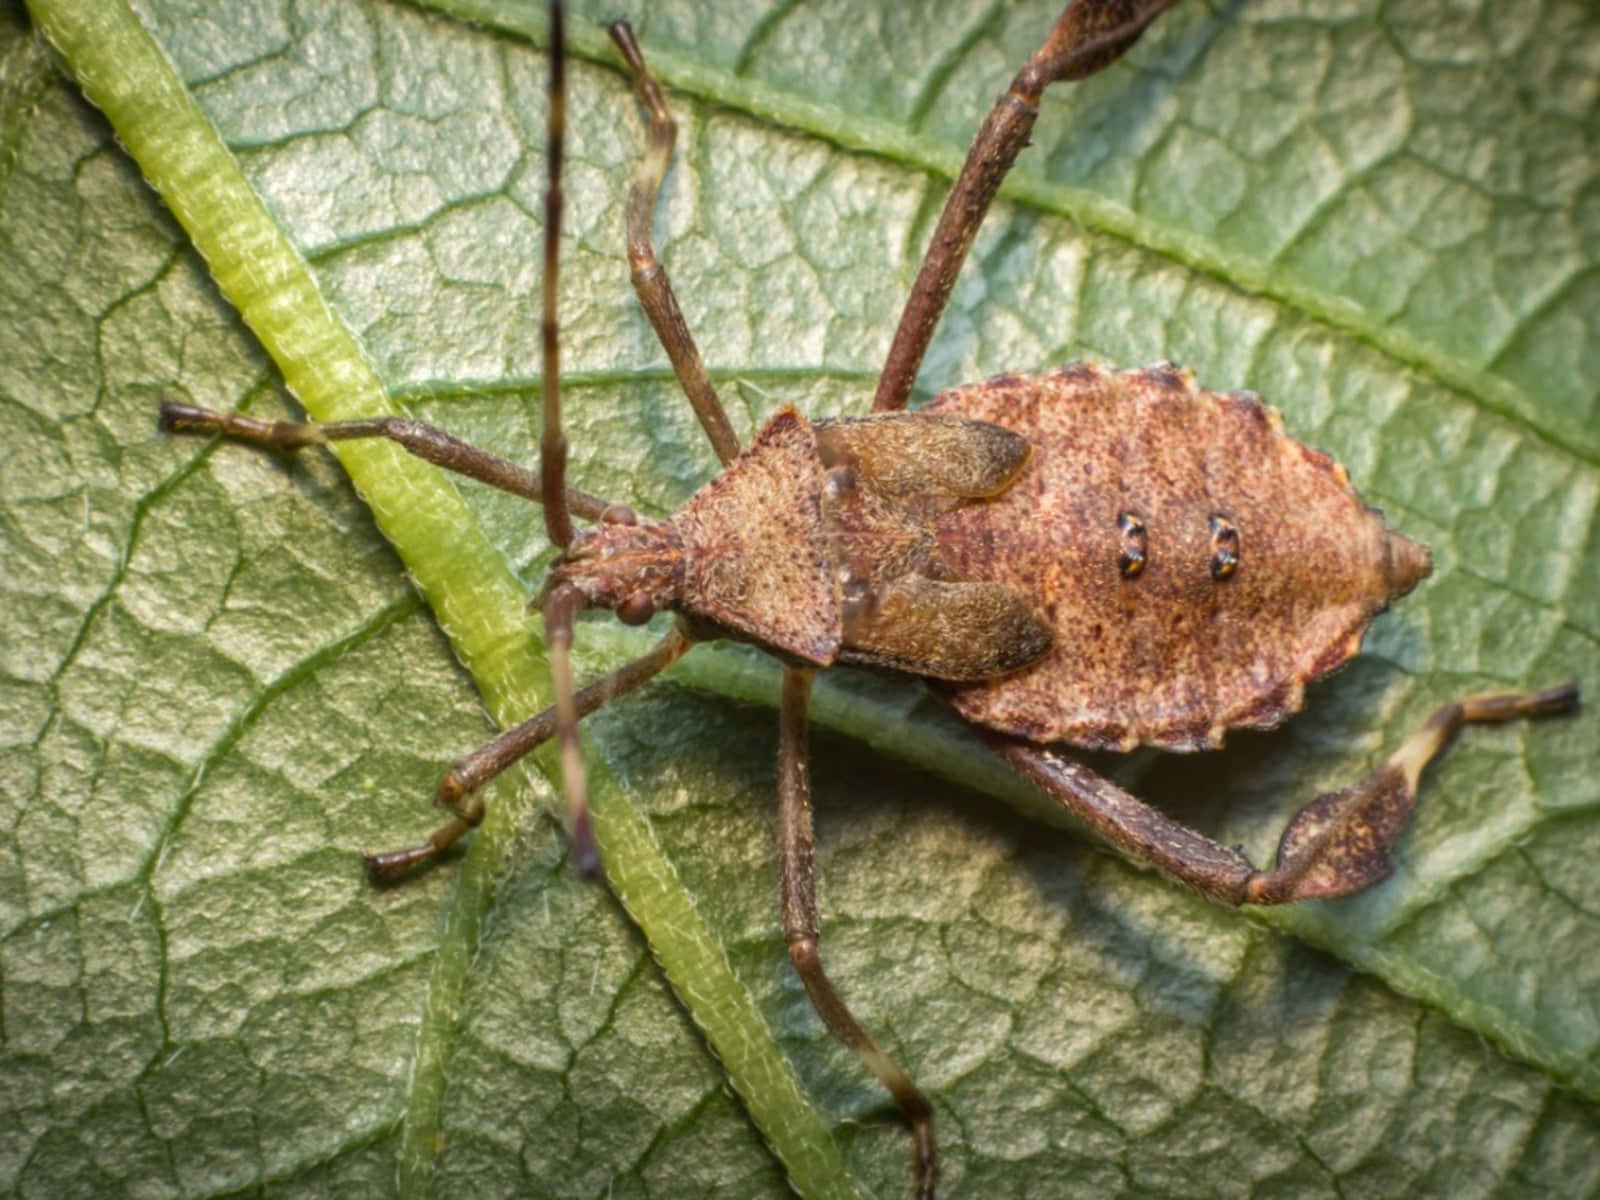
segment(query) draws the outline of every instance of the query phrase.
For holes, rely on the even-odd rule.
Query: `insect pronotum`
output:
[[[171,402],[161,408],[167,430],[220,433],[283,451],[354,438],[384,437],[435,463],[540,503],[549,540],[562,549],[541,593],[556,703],[455,764],[437,794],[453,817],[421,843],[368,856],[373,880],[388,880],[435,859],[482,820],[481,786],[543,741],[559,740],[576,863],[598,868],[575,729],[582,717],[650,680],[702,639],[730,637],[763,645],[784,662],[779,727],[779,840],[782,924],[790,955],[821,1019],[884,1084],[912,1132],[916,1194],[932,1196],[940,1167],[931,1105],[910,1077],[859,1024],[823,969],[815,894],[805,715],[815,671],[839,663],[924,678],[989,738],[1005,761],[1110,840],[1220,902],[1269,904],[1354,893],[1390,873],[1389,851],[1408,822],[1421,771],[1463,724],[1565,712],[1576,706],[1577,687],[1469,697],[1439,709],[1365,780],[1307,804],[1290,822],[1270,871],[1169,819],[1053,747],[1205,749],[1231,728],[1275,726],[1300,707],[1304,686],[1354,656],[1372,618],[1430,574],[1430,553],[1360,502],[1339,464],[1287,436],[1276,413],[1247,392],[1211,393],[1169,364],[1124,372],[1081,362],[1045,374],[1007,375],[944,393],[918,413],[905,411],[913,380],[986,209],[1032,128],[1045,87],[1107,68],[1171,1],[1080,0],[1064,13],[984,121],[938,225],[879,380],[870,416],[814,423],[785,408],[742,451],[650,241],[653,215],[676,135],[669,107],[625,21],[609,26],[649,119],[649,142],[627,203],[627,253],[638,297],[724,470],[665,522],[566,488],[557,307],[565,96],[561,6],[553,5],[542,319],[544,433],[537,475],[428,426],[392,417],[327,424],[262,421]],[[575,614],[598,606],[633,624],[670,609],[679,619],[650,653],[579,690],[568,665]]]

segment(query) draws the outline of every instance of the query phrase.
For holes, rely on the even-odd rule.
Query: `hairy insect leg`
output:
[[[659,85],[649,72],[628,21],[618,19],[606,27],[632,73],[637,96],[649,114],[649,144],[629,193],[626,214],[627,245],[632,282],[640,303],[669,358],[680,383],[722,464],[727,464],[739,455],[740,445],[701,358],[666,273],[655,254],[651,239],[651,227],[655,208],[675,143],[676,126]]]
[[[1394,867],[1389,852],[1410,820],[1421,773],[1464,724],[1561,714],[1576,710],[1579,697],[1576,682],[1537,693],[1498,693],[1471,697],[1442,706],[1375,771],[1350,788],[1318,797],[1296,814],[1281,837],[1275,870],[1259,872],[1243,855],[1177,823],[1085,767],[1036,744],[1009,740],[1000,743],[1001,754],[1019,771],[1113,843],[1145,859],[1182,882],[1226,904],[1272,904],[1353,894],[1388,876]]]
[[[565,551],[571,545],[576,533],[564,498],[568,448],[561,422],[560,351],[558,309],[561,217],[564,203],[562,184],[566,114],[564,5],[558,0],[549,4],[549,83],[541,334],[543,413],[541,444],[541,469],[545,490],[543,513],[549,542]],[[558,585],[544,594],[544,624],[554,700],[555,732],[558,739],[575,867],[584,875],[598,874],[600,864],[587,802],[586,777],[579,746],[571,661],[574,616],[586,606],[582,593],[571,585]]]
[[[875,411],[897,410],[906,406],[920,364],[966,257],[1001,182],[1028,141],[1043,90],[1052,83],[1080,79],[1101,70],[1122,55],[1173,0],[1077,0],[1066,9],[1041,46],[1025,64],[980,126],[961,172],[948,197],[902,315],[879,381],[873,407]]]
[[[435,801],[454,815],[423,842],[407,848],[365,855],[369,877],[375,882],[385,882],[434,859],[482,821],[486,810],[478,789],[557,734],[560,721],[554,705],[510,729],[457,762],[438,785]],[[681,657],[694,643],[676,627],[649,652],[578,691],[573,697],[574,717],[580,719],[639,687]]]
[[[1275,871],[1257,874],[1249,881],[1246,898],[1250,903],[1265,904],[1349,894],[1386,877],[1394,868],[1388,853],[1410,820],[1422,772],[1465,724],[1501,722],[1519,718],[1563,714],[1576,710],[1579,698],[1577,683],[1572,682],[1534,694],[1498,693],[1469,697],[1440,707],[1378,769],[1349,789],[1320,796],[1295,815],[1280,840]]]
[[[378,438],[392,440],[408,452],[445,469],[539,503],[544,498],[540,474],[486,452],[434,426],[398,417],[376,417],[329,423],[280,421],[267,421],[241,414],[220,412],[184,403],[167,401],[160,404],[160,428],[173,433],[217,434],[276,451],[289,452],[339,441]],[[567,503],[571,510],[591,519],[612,519],[621,509],[601,499],[573,489],[566,489]]]
[[[575,701],[571,667],[571,649],[574,616],[585,607],[585,597],[575,586],[564,584],[551,588],[544,599],[544,620],[560,759],[569,812],[569,825],[575,868],[585,876],[598,875],[600,863],[588,806],[586,780],[578,735],[579,716]]]
[[[814,851],[807,743],[807,706],[814,674],[809,668],[784,668],[780,712],[779,785],[780,892],[783,931],[791,960],[817,1011],[833,1035],[852,1050],[889,1091],[913,1134],[915,1195],[925,1200],[933,1196],[938,1174],[938,1157],[931,1104],[905,1071],[874,1043],[845,1005],[824,972],[819,955],[820,923],[816,904]]]
[[[540,454],[543,489],[542,504],[545,527],[551,544],[564,549],[572,543],[574,530],[565,497],[568,448],[561,422],[560,357],[558,308],[559,292],[560,232],[564,198],[561,181],[564,159],[565,125],[565,28],[564,5],[558,0],[549,3],[549,92],[547,108],[546,178],[541,321],[542,424]]]

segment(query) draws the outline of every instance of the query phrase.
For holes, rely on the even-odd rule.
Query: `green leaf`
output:
[[[58,59],[113,116],[126,153],[12,8],[0,44],[0,420],[4,421],[0,842],[0,1177],[14,1192],[783,1194],[768,1138],[808,1188],[844,1187],[822,1127],[858,1183],[886,1196],[906,1190],[906,1138],[884,1096],[824,1033],[788,967],[773,909],[773,714],[775,677],[758,656],[703,646],[661,683],[590,722],[611,869],[649,944],[606,890],[571,877],[543,764],[512,773],[466,857],[401,888],[370,890],[355,851],[408,843],[438,818],[425,801],[448,763],[504,722],[538,706],[544,670],[521,598],[547,557],[536,514],[516,499],[441,483],[382,449],[349,460],[403,567],[334,463],[158,437],[152,415],[163,393],[267,413],[399,402],[519,461],[535,457],[544,83],[538,6],[441,11],[335,3],[283,6],[139,7],[176,77],[102,41],[117,10]],[[1600,679],[1600,297],[1597,293],[1600,17],[1580,2],[1435,9],[1414,2],[1178,7],[1113,71],[1049,97],[1024,164],[983,234],[920,380],[924,388],[1081,357],[1188,362],[1209,386],[1256,388],[1437,557],[1438,569],[1288,727],[1204,757],[1138,757],[1118,771],[1172,813],[1263,861],[1295,806],[1364,770],[1438,702],[1469,689]],[[1358,899],[1240,915],[1214,907],[1061,831],[921,692],[842,675],[817,695],[814,749],[825,960],[854,1009],[935,1097],[949,1192],[1588,1192],[1600,1186],[1600,916],[1587,885],[1600,844],[1595,717],[1471,731],[1431,775],[1396,877]],[[1050,8],[651,5],[636,25],[682,125],[657,243],[742,435],[783,402],[813,413],[860,411],[945,184],[980,114],[1054,18]],[[627,287],[620,209],[643,140],[637,111],[595,25],[574,19],[564,337],[579,485],[653,513],[668,510],[711,474],[713,460]],[[729,1061],[738,1101],[695,1024],[777,1045],[800,1088]],[[590,672],[649,643],[598,618],[578,631]],[[228,159],[181,134],[196,102],[266,205],[227,188]]]

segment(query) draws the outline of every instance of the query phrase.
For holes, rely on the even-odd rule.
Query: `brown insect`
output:
[[[279,449],[382,436],[435,463],[542,503],[549,538],[562,549],[542,593],[557,703],[458,762],[438,788],[452,819],[417,846],[368,856],[371,877],[384,881],[435,858],[483,819],[480,786],[539,744],[560,738],[577,862],[596,868],[576,735],[578,719],[649,680],[700,640],[732,638],[760,644],[784,661],[778,750],[782,928],[792,960],[821,1017],[889,1089],[914,1134],[916,1194],[932,1196],[939,1165],[929,1101],[857,1023],[821,968],[805,743],[807,701],[815,670],[843,663],[927,679],[1015,768],[1112,841],[1223,903],[1277,903],[1357,892],[1390,873],[1390,849],[1408,821],[1421,771],[1462,724],[1570,711],[1578,702],[1575,683],[1538,693],[1477,696],[1442,707],[1379,768],[1352,788],[1317,798],[1290,821],[1271,871],[1173,821],[1051,747],[1209,749],[1231,728],[1271,728],[1300,708],[1304,686],[1353,657],[1372,618],[1430,573],[1429,552],[1361,502],[1338,463],[1287,436],[1276,413],[1249,393],[1203,391],[1187,371],[1165,365],[1123,372],[1085,363],[1038,375],[1007,375],[943,393],[921,412],[904,411],[916,371],[988,204],[1028,136],[1045,86],[1098,71],[1119,57],[1172,0],[1082,0],[1067,10],[985,120],[939,222],[879,382],[872,416],[814,423],[785,408],[741,451],[650,243],[650,223],[676,135],[666,102],[625,22],[610,27],[650,118],[650,144],[627,203],[627,249],[639,298],[725,470],[669,519],[655,522],[565,487],[556,309],[564,91],[560,6],[552,8],[550,131],[544,286],[545,427],[539,475],[480,451],[435,428],[388,418],[324,425],[261,421],[170,403],[161,409],[167,429],[218,432]],[[568,664],[574,614],[595,606],[634,624],[670,609],[677,624],[650,653],[576,692]],[[578,531],[572,512],[598,523]]]

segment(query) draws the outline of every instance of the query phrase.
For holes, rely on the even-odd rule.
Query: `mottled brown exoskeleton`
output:
[[[1350,789],[1318,798],[1292,818],[1270,871],[1176,823],[1053,748],[1214,748],[1230,728],[1271,728],[1299,709],[1305,686],[1355,655],[1372,618],[1430,573],[1429,553],[1361,502],[1340,465],[1286,435],[1277,413],[1248,392],[1206,392],[1186,370],[1165,365],[1122,371],[1086,363],[949,390],[919,412],[904,411],[916,370],[989,202],[1028,136],[1046,85],[1091,74],[1115,60],[1172,0],[1082,0],[1068,9],[984,121],[934,234],[879,382],[872,416],[814,423],[785,408],[741,451],[650,243],[650,222],[676,134],[667,106],[625,22],[610,28],[650,118],[650,146],[629,198],[626,233],[635,289],[725,470],[666,521],[653,521],[565,488],[555,311],[564,95],[560,7],[552,8],[550,136],[544,286],[545,427],[539,475],[484,453],[430,427],[390,418],[326,425],[264,422],[170,403],[162,408],[168,429],[219,432],[285,450],[346,438],[385,437],[436,463],[542,503],[550,540],[562,548],[542,593],[557,703],[457,763],[438,790],[454,817],[419,846],[369,856],[370,874],[381,881],[436,857],[483,819],[479,787],[543,741],[560,737],[577,862],[596,866],[575,735],[579,718],[650,679],[701,639],[733,638],[762,645],[784,661],[778,762],[782,924],[790,955],[821,1017],[890,1090],[914,1135],[916,1194],[932,1196],[939,1162],[927,1098],[861,1028],[824,974],[819,958],[804,718],[814,671],[841,663],[925,678],[1016,768],[1110,840],[1223,903],[1274,903],[1351,894],[1390,873],[1389,850],[1408,821],[1420,772],[1461,724],[1570,710],[1578,689],[1472,697],[1441,708],[1377,770]],[[574,613],[598,606],[636,623],[668,609],[676,627],[647,655],[575,693],[568,663]],[[598,522],[577,531],[571,512]]]

